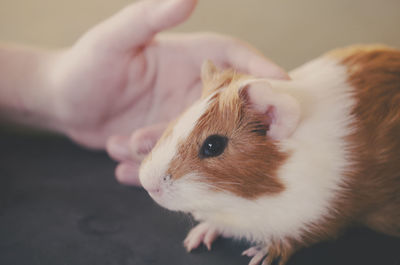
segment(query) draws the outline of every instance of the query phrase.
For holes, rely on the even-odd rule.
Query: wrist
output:
[[[56,88],[52,79],[52,72],[60,57],[60,53],[23,47],[2,45],[0,48],[0,73],[1,77],[0,86],[0,113],[3,118],[10,121],[32,126],[53,130],[60,131],[60,123],[57,118],[56,111]]]

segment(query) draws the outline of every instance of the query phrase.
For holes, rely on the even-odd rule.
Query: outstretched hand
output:
[[[200,69],[204,60],[209,59],[221,67],[231,67],[258,76],[265,76],[279,78],[287,78],[286,74],[277,66],[266,59],[249,45],[229,37],[208,33],[184,34],[156,34],[161,31],[174,26],[186,20],[196,5],[197,0],[147,0],[134,3],[89,31],[70,49],[63,52],[53,70],[53,80],[57,85],[58,117],[63,121],[65,133],[74,140],[83,145],[94,148],[106,148],[110,155],[120,163],[116,170],[117,180],[129,184],[138,184],[137,173],[139,164],[144,155],[149,152],[165,127],[166,123],[175,117],[201,95]]]

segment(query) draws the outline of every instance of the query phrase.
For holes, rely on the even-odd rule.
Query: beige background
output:
[[[192,17],[184,24],[173,30],[181,32],[194,31],[215,31],[236,36],[251,43],[273,60],[287,69],[292,68],[332,48],[354,43],[363,43],[380,42],[400,48],[400,0],[245,0],[199,0],[199,5]],[[20,42],[35,45],[55,48],[70,45],[89,28],[131,2],[127,0],[0,0],[0,40],[5,41]]]

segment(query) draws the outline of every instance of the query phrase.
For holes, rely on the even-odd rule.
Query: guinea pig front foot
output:
[[[269,248],[266,246],[254,246],[242,252],[242,256],[243,255],[250,257],[251,257],[251,259],[249,263],[249,265],[259,265],[263,260],[263,265],[264,265],[268,251]]]
[[[201,242],[202,243],[206,246],[208,250],[211,250],[211,246],[212,244],[219,235],[219,233],[216,228],[209,224],[205,222],[202,222],[190,230],[190,231],[184,241],[184,245],[187,251],[189,252],[196,248],[200,246]]]
[[[284,265],[287,261],[289,256],[285,255],[287,254],[281,253],[272,245],[260,245],[251,247],[241,254],[252,258],[250,259],[249,265]]]

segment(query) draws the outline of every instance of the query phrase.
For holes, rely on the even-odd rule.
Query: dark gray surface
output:
[[[114,180],[113,173],[115,163],[110,160],[105,153],[85,150],[63,138],[7,132],[0,130],[0,265],[148,265],[152,264],[197,265],[236,264],[246,265],[249,259],[239,255],[248,245],[221,238],[215,243],[211,253],[202,248],[191,254],[186,253],[181,243],[189,229],[194,223],[190,218],[182,214],[169,212],[159,207],[140,189],[121,186]],[[299,252],[290,260],[289,265],[336,264],[375,264],[400,265],[400,240],[362,229],[357,229],[349,232],[334,242],[323,243]]]

